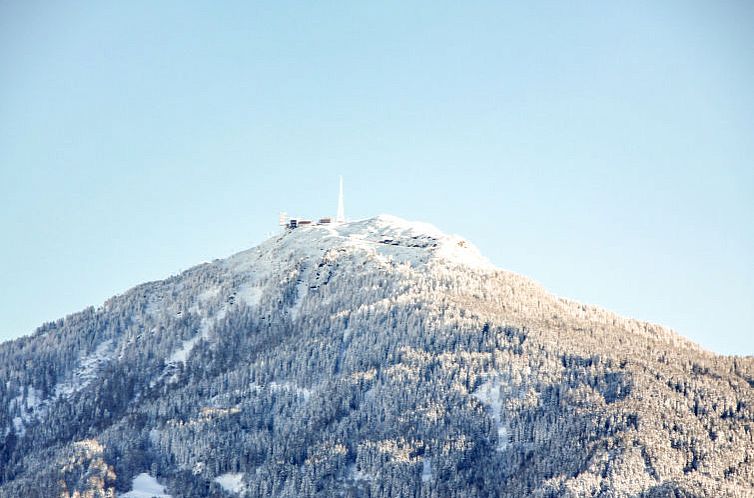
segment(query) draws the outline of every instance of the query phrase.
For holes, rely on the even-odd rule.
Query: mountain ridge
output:
[[[688,342],[687,346],[698,349],[715,356],[746,357],[752,355],[723,355],[707,349],[671,328],[661,324],[619,314],[603,306],[587,303],[565,296],[559,296],[547,291],[543,285],[530,277],[520,273],[498,267],[482,256],[475,246],[459,235],[447,235],[430,223],[409,221],[384,213],[374,217],[352,221],[344,224],[301,228],[271,236],[252,248],[240,251],[227,257],[201,263],[163,279],[152,280],[135,286],[106,300],[101,306],[107,306],[107,302],[143,287],[161,283],[206,265],[223,264],[236,270],[249,270],[247,258],[262,248],[276,245],[293,238],[298,240],[293,249],[288,247],[288,251],[295,250],[304,251],[307,257],[316,257],[316,243],[312,243],[312,233],[319,234],[326,233],[326,237],[346,243],[351,243],[364,240],[364,235],[349,229],[351,227],[365,227],[368,232],[375,235],[377,227],[381,227],[387,234],[389,229],[441,239],[445,246],[458,244],[465,250],[459,253],[450,251],[435,257],[449,256],[448,260],[462,265],[466,265],[476,269],[485,269],[492,272],[503,272],[509,276],[530,282],[532,286],[570,306],[587,308],[597,313],[613,314],[617,320],[625,320],[638,323],[670,335],[679,340]],[[346,234],[341,236],[338,228],[346,227]],[[466,261],[461,257],[464,252],[469,256]],[[380,241],[368,240],[374,244],[380,243]],[[315,252],[309,252],[313,247]],[[382,241],[389,246],[389,242]]]
[[[246,257],[263,247],[276,244],[292,235],[311,235],[311,231],[328,234],[332,237],[339,237],[346,242],[359,241],[359,237],[350,232],[344,236],[339,235],[338,226],[348,227],[375,224],[384,228],[391,228],[439,238],[448,245],[459,242],[470,254],[466,262],[456,253],[449,252],[450,260],[462,265],[466,263],[473,268],[486,269],[492,272],[503,272],[513,277],[528,281],[540,290],[570,306],[588,308],[597,313],[606,313],[614,315],[616,319],[636,322],[673,336],[677,336],[677,340],[688,342],[688,346],[713,355],[746,358],[752,355],[727,355],[714,352],[687,338],[674,329],[661,324],[619,314],[603,306],[587,303],[565,296],[559,296],[550,292],[539,282],[523,274],[495,266],[480,254],[475,246],[459,235],[446,235],[433,225],[425,222],[410,222],[395,216],[383,213],[374,217],[352,221],[341,225],[307,227],[297,229],[293,232],[274,235],[249,249],[243,250],[224,258],[219,258],[201,263],[162,279],[151,280],[134,286],[105,300],[101,306],[90,306],[85,308],[106,309],[108,302],[145,287],[158,284],[180,276],[203,266],[221,263],[243,270]],[[74,312],[59,319],[48,322],[40,328],[66,319],[78,313]],[[296,249],[304,249],[311,246],[299,243]],[[4,341],[9,342],[19,338]],[[313,257],[314,253],[307,256]]]

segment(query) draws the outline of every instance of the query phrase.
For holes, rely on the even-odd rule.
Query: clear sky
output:
[[[57,2],[0,0],[0,340],[27,334],[43,322],[80,310],[144,281],[162,278],[206,260],[223,257],[258,243],[276,229],[278,210],[318,217],[336,212],[338,174],[345,176],[347,215],[353,219],[384,213],[433,223],[444,231],[464,235],[497,265],[532,277],[554,293],[669,326],[706,347],[721,353],[754,354],[754,1],[509,2],[248,2]]]

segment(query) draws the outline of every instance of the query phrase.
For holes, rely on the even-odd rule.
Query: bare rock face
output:
[[[101,305],[42,326],[31,336],[0,344],[0,497],[101,496],[237,496],[471,497],[478,496],[754,496],[754,358],[715,356],[664,327],[621,317],[605,310],[552,296],[528,278],[493,267],[469,242],[426,225],[384,215],[360,222],[307,226],[285,232],[248,251],[196,267],[163,281],[143,284]]]

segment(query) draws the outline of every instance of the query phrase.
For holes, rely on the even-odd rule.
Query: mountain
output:
[[[662,326],[624,318],[602,309],[553,296],[530,279],[492,266],[469,242],[426,225],[384,216],[352,223],[296,228],[230,258],[200,265],[165,280],[143,284],[102,304],[40,327],[33,335],[0,344],[0,497],[161,497],[306,496],[394,497],[590,496],[621,497],[700,496],[754,496],[754,358],[716,356]]]

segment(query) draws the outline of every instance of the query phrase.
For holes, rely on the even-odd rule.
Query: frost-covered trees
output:
[[[58,496],[64,492],[128,492],[133,478],[143,473],[159,477],[173,497],[236,496],[594,496],[746,496],[754,482],[754,394],[754,360],[713,356],[666,329],[551,296],[525,277],[489,268],[460,241],[391,220],[378,219],[332,228],[301,229],[223,261],[202,265],[164,281],[144,284],[102,305],[42,326],[34,335],[0,345],[0,496]],[[234,492],[223,487],[223,476],[233,475]]]

